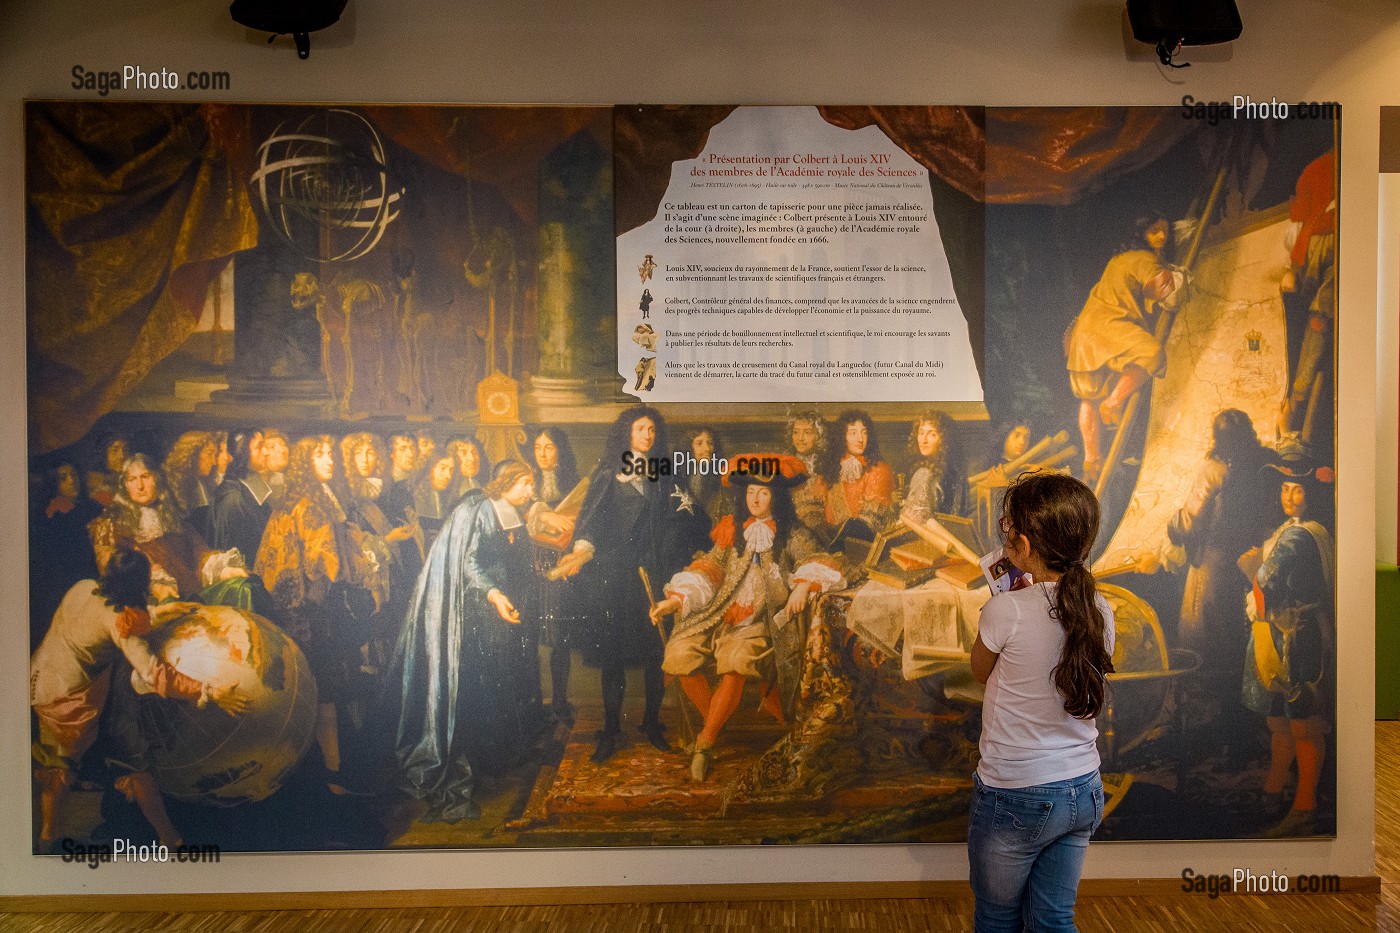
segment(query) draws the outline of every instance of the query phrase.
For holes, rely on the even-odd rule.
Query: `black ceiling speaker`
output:
[[[310,46],[309,33],[334,25],[338,21],[349,0],[232,0],[229,13],[234,21],[249,28],[270,33],[269,43],[280,35],[292,35],[299,57],[305,59],[309,57]]]
[[[1179,65],[1172,62],[1172,56],[1183,46],[1207,45],[1231,41],[1239,37],[1242,31],[1242,22],[1234,0],[1127,0],[1127,13],[1134,39],[1154,46],[1162,63],[1174,67],[1186,67],[1188,63]]]

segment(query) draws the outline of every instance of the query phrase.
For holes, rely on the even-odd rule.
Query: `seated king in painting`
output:
[[[743,518],[724,516],[711,534],[714,546],[670,579],[663,598],[650,613],[655,623],[673,612],[679,616],[665,650],[663,671],[679,678],[684,692],[704,717],[704,726],[695,743],[691,765],[692,781],[706,779],[721,730],[740,704],[746,679],[763,683],[763,708],[783,723],[782,686],[795,686],[804,627],[795,618],[812,594],[846,585],[837,559],[820,553],[813,535],[798,521],[791,494],[807,480],[802,461],[785,456],[777,473],[730,473],[725,483],[745,488]],[[706,669],[712,665],[720,680],[712,691]]]

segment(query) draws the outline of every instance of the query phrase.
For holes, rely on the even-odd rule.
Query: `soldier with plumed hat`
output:
[[[1297,762],[1297,786],[1286,816],[1268,835],[1275,836],[1308,835],[1323,831],[1316,823],[1317,789],[1326,752],[1326,735],[1335,716],[1335,551],[1329,526],[1334,509],[1334,473],[1330,466],[1316,463],[1302,443],[1288,440],[1279,450],[1281,463],[1276,466],[1286,520],[1260,547],[1241,558],[1241,566],[1254,582],[1246,605],[1252,633],[1244,671],[1243,696],[1246,707],[1266,717],[1271,737],[1271,760],[1263,794],[1283,808],[1283,790],[1291,766]]]

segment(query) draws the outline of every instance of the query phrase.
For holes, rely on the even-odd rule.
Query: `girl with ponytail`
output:
[[[983,608],[971,660],[974,675],[987,686],[968,837],[971,885],[976,896],[975,927],[977,931],[1021,930],[1024,925],[1040,930],[1074,931],[1073,911],[1083,859],[1091,836],[1102,820],[1104,804],[1095,718],[1104,706],[1114,640],[1113,611],[1096,590],[1087,562],[1099,528],[1099,507],[1089,487],[1066,475],[1032,473],[1012,484],[1004,494],[1000,524],[1006,556],[1035,582],[1025,588],[994,596]]]

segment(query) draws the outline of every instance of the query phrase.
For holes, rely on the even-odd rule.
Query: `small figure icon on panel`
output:
[[[649,309],[653,299],[650,293],[649,289],[644,289],[639,305],[642,315],[644,321],[649,318]]]
[[[644,283],[650,279],[656,267],[652,254],[646,254],[643,262],[639,267],[639,272],[642,283]]]
[[[656,357],[642,357],[635,368],[637,378],[633,391],[650,391],[654,388],[656,373]]]
[[[658,336],[650,324],[640,324],[635,327],[632,338],[633,342],[640,346],[645,350],[652,353],[656,352],[656,344]]]

